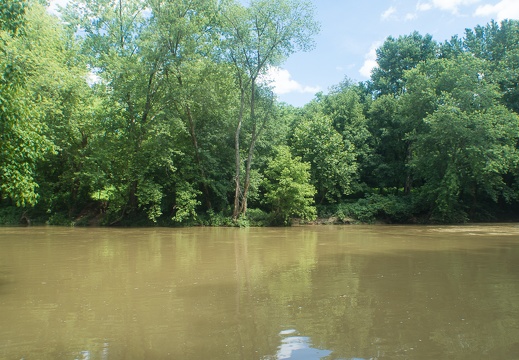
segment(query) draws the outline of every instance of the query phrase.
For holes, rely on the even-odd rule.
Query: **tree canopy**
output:
[[[22,215],[50,224],[161,225],[196,225],[290,224],[293,217],[312,222],[317,215],[342,221],[433,222],[462,222],[516,218],[519,213],[519,21],[507,20],[476,27],[440,43],[430,35],[415,33],[387,38],[377,51],[377,64],[369,81],[358,84],[347,78],[300,109],[279,102],[263,75],[271,68],[280,65],[295,52],[312,50],[319,27],[311,3],[303,0],[250,1],[247,5],[234,0],[169,1],[165,0],[71,0],[59,17],[49,14],[38,0],[14,0],[0,4],[0,222],[17,222]]]

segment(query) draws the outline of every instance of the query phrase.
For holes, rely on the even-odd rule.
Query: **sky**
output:
[[[315,8],[315,16],[321,26],[321,31],[315,38],[315,48],[308,52],[295,53],[279,67],[270,69],[269,75],[273,81],[274,91],[280,101],[296,106],[302,106],[312,100],[317,92],[327,92],[331,86],[337,85],[346,78],[356,81],[363,81],[369,79],[371,71],[376,64],[376,49],[381,46],[388,36],[396,37],[409,34],[416,30],[422,35],[429,34],[438,42],[448,40],[454,35],[463,36],[466,28],[473,28],[478,25],[485,25],[492,20],[501,21],[505,19],[519,19],[519,0],[311,0]],[[68,0],[50,0],[52,10],[57,2],[63,5]]]

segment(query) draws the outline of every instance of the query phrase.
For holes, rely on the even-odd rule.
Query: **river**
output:
[[[433,226],[325,226],[246,229],[229,228],[135,229],[38,227],[0,228],[0,359],[257,359],[510,359],[519,357],[519,224],[501,225]]]

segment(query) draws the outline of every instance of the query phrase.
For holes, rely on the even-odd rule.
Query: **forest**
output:
[[[452,223],[519,220],[519,21],[510,20],[478,26],[441,43],[419,32],[388,38],[377,50],[377,65],[368,81],[341,80],[327,92],[317,93],[312,101],[300,108],[279,102],[264,75],[270,67],[281,65],[292,53],[312,50],[319,28],[311,2],[303,0],[252,0],[247,6],[235,0],[72,0],[59,16],[49,14],[43,0],[14,0],[0,3],[0,224],[34,223],[57,225],[263,226],[318,222],[349,223]]]

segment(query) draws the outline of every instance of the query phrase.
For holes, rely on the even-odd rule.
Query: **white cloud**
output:
[[[427,11],[432,9],[432,4],[429,3],[425,3],[419,2],[416,7],[417,10],[420,11]]]
[[[439,9],[449,11],[453,13],[457,13],[460,6],[465,6],[474,4],[479,2],[481,0],[433,0],[433,5]]]
[[[466,6],[475,4],[481,1],[479,0],[432,0],[424,3],[420,2],[417,4],[417,9],[420,11],[426,11],[431,9],[436,8],[443,11],[448,11],[454,14],[458,14],[458,11],[461,6]]]
[[[362,66],[359,70],[359,73],[363,76],[367,78],[369,78],[371,75],[372,70],[378,66],[376,59],[377,57],[376,53],[376,49],[381,46],[382,42],[378,41],[372,44],[369,51],[365,56],[364,62]]]
[[[474,14],[476,16],[495,16],[497,21],[501,21],[505,19],[519,19],[519,2],[516,0],[502,0],[494,5],[488,4],[482,5],[477,8]]]
[[[396,8],[392,6],[391,6],[384,12],[383,12],[381,16],[382,20],[386,20],[393,16],[396,12]]]
[[[267,73],[260,78],[260,82],[267,83],[273,87],[273,92],[278,95],[281,95],[295,92],[300,93],[309,93],[314,94],[320,91],[322,89],[318,86],[306,86],[301,84],[292,78],[290,72],[285,69],[277,67],[270,67]]]

